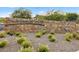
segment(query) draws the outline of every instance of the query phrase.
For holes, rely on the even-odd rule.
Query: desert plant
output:
[[[36,32],[36,34],[35,34],[37,38],[40,38],[42,36],[42,32]]]
[[[22,33],[18,32],[15,32],[15,36],[22,37]]]
[[[50,34],[54,35],[56,33],[52,32]]]
[[[65,36],[65,40],[70,42],[72,40],[73,36],[73,34],[71,33],[66,33]]]
[[[77,38],[75,37],[79,34],[77,33],[73,33],[73,38]]]
[[[5,47],[6,46],[8,42],[5,40],[4,41],[0,41],[0,48]]]
[[[75,38],[75,39],[79,40],[79,34],[77,34]]]
[[[66,37],[65,40],[70,42],[72,40],[68,37]]]
[[[56,40],[55,36],[53,34],[51,38],[49,38],[50,43],[51,42],[55,42]]]
[[[42,32],[42,36],[43,35],[47,33],[47,31],[43,29],[41,32]]]
[[[28,40],[24,41],[23,41],[21,45],[22,46],[25,48],[32,47],[31,42]]]
[[[17,43],[19,44],[23,44],[21,43],[27,40],[27,38],[25,37],[18,37],[20,38],[15,38],[17,39]]]
[[[50,42],[55,42],[56,40],[55,35],[53,33],[49,33],[51,34],[48,34],[48,38]]]
[[[32,52],[32,48],[31,47],[27,48],[23,48],[23,47],[18,51],[21,52]]]
[[[48,50],[49,50],[47,45],[43,44],[40,44],[38,48],[38,51],[41,52],[48,52]]]
[[[0,33],[0,38],[2,38],[6,36],[6,32],[2,31]]]
[[[49,40],[52,36],[52,34],[48,34],[48,38]]]
[[[11,36],[14,35],[15,32],[13,31],[8,31],[7,34]]]

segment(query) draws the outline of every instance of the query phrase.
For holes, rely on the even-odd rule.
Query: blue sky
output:
[[[25,7],[23,8],[31,10],[33,15],[34,15],[47,12],[47,11],[55,9],[53,10],[59,10],[64,12],[68,12],[79,13],[79,7]],[[6,17],[10,15],[13,11],[19,8],[20,7],[0,7],[0,17]]]

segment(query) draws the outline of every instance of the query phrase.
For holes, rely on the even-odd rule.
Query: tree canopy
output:
[[[16,18],[23,18],[30,19],[31,17],[31,11],[27,9],[21,8],[20,8],[16,10],[11,14],[11,17]]]
[[[74,21],[78,19],[78,15],[75,13],[67,13],[66,16],[66,20],[69,21]]]

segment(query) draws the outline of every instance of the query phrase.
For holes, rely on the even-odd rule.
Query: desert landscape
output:
[[[25,8],[19,8],[15,10],[14,10],[9,17],[3,17],[5,18],[1,17],[0,20],[0,52],[75,52],[79,51],[79,22],[78,18],[79,20],[79,15],[77,13],[63,12],[56,10],[58,11],[51,10],[45,13],[41,14],[37,14],[37,15],[33,17],[31,11]]]

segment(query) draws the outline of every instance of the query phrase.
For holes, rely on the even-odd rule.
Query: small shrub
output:
[[[70,42],[72,40],[70,38],[66,37],[65,40]]]
[[[42,32],[36,32],[36,34],[35,34],[37,38],[40,38],[42,36]]]
[[[48,52],[48,50],[49,50],[47,45],[43,44],[42,44],[38,47],[38,51],[41,52]]]
[[[79,34],[77,34],[75,38],[75,39],[79,40]]]
[[[0,38],[6,37],[6,32],[2,31],[1,33],[0,31]]]
[[[48,34],[48,39],[51,39],[52,38],[52,34]]]
[[[49,33],[48,38],[50,42],[55,42],[56,40],[55,35],[54,34],[50,34]]]
[[[18,32],[15,32],[15,35],[19,37],[22,37],[22,33]]]
[[[7,45],[7,41],[6,40],[4,41],[0,41],[0,48],[5,47]]]
[[[46,34],[48,32],[45,30],[40,31],[42,32],[42,35]]]
[[[75,37],[79,34],[76,33],[73,33],[73,38],[77,38]]]
[[[56,35],[54,34],[56,33],[52,32],[49,34]]]
[[[73,38],[73,34],[71,33],[66,33],[65,36],[65,40],[70,42]]]
[[[27,40],[27,38],[25,37],[19,37],[21,38],[17,38],[17,43],[19,44],[23,44],[21,43]]]
[[[30,47],[28,48],[22,48],[18,51],[21,52],[32,52],[32,48]]]
[[[8,31],[7,34],[11,36],[14,35],[15,32],[13,31]]]
[[[55,36],[53,36],[48,40],[51,42],[55,42],[56,40]]]
[[[21,46],[23,46],[25,48],[32,47],[31,42],[27,40],[23,42],[22,42]]]
[[[79,33],[73,33],[73,38],[74,38],[78,40],[79,40]]]

